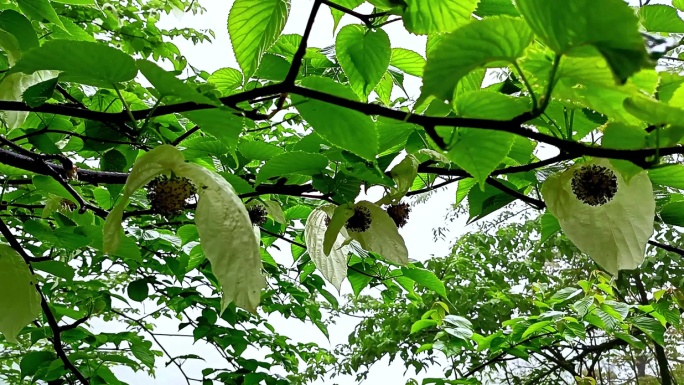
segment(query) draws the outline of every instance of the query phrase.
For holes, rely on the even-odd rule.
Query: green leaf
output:
[[[623,106],[628,112],[643,121],[653,125],[658,125],[673,124],[677,125],[684,121],[684,108],[678,108],[653,99],[642,96],[635,96],[623,100]]]
[[[471,15],[477,7],[478,0],[433,0],[429,1],[419,0],[407,0],[408,7],[405,9],[403,17],[405,26],[408,31],[417,34],[427,34],[443,32],[450,32],[467,23],[471,20]]]
[[[332,0],[332,2],[348,9],[352,10],[364,3],[364,0]],[[345,13],[339,10],[329,6],[333,20],[334,24],[333,25],[333,34],[337,29],[338,25]]]
[[[561,230],[560,224],[557,218],[547,211],[541,216],[541,236],[540,243],[542,243],[549,239],[551,236],[557,233]]]
[[[660,212],[660,216],[664,222],[671,225],[680,226],[684,226],[684,202],[673,202],[665,205]]]
[[[677,8],[662,4],[650,4],[639,7],[639,18],[644,28],[649,32],[680,33],[684,33],[684,20],[681,19],[677,12]]]
[[[498,92],[484,90],[482,91],[471,91],[460,94],[454,101],[454,106],[457,113],[463,117],[472,118],[479,118],[497,120],[509,120],[531,110],[531,100],[525,97],[515,97],[502,94]]]
[[[602,147],[618,149],[641,149],[647,147],[647,134],[644,129],[637,127],[615,122],[609,122],[604,128],[604,134],[601,140]],[[631,178],[641,172],[644,169],[628,161],[611,159],[610,162],[622,175],[625,180],[629,182]]]
[[[66,4],[77,5],[89,5],[96,6],[95,0],[52,0],[53,2]]]
[[[325,231],[323,249],[323,255],[329,255],[334,245],[337,241],[340,233],[346,238],[347,231],[344,227],[348,219],[354,215],[354,211],[351,205],[347,204],[336,206],[332,213],[328,213],[330,220]]]
[[[35,375],[40,369],[49,367],[51,362],[56,359],[56,353],[49,351],[29,351],[22,355],[21,360],[19,366],[21,373],[22,378]]]
[[[355,270],[362,266],[358,265],[353,267],[355,268],[348,271],[348,279],[352,287],[354,295],[358,297],[362,290],[370,283],[373,278],[367,275],[372,273],[364,274]],[[363,269],[360,270],[363,271]]]
[[[476,9],[474,13],[481,17],[504,15],[514,16],[518,16],[520,15],[514,5],[512,0],[480,0]]]
[[[22,329],[39,315],[41,310],[40,305],[41,299],[35,287],[35,278],[23,258],[11,247],[5,244],[0,244],[0,293],[5,294],[0,296],[0,306],[3,310],[0,314],[0,331],[8,342],[17,343],[16,337]]]
[[[241,72],[235,69],[231,68],[221,68],[210,75],[207,81],[213,84],[221,91],[225,94],[229,93],[235,90],[241,86],[243,81],[243,77]]]
[[[41,21],[45,19],[63,29],[64,27],[55,10],[48,0],[18,0],[18,5],[25,14],[34,20]]]
[[[324,244],[328,215],[324,210],[316,209],[311,212],[307,219],[304,231],[304,235],[308,252],[316,267],[327,281],[331,283],[339,292],[343,281],[347,276],[347,257],[349,252],[349,248],[345,243],[345,237],[339,232],[328,255],[324,254]]]
[[[30,21],[23,15],[13,10],[4,10],[0,15],[0,29],[8,32],[16,38],[20,46],[21,52],[25,52],[33,48],[39,47],[40,45],[37,35]]]
[[[428,270],[423,269],[411,268],[403,267],[401,270],[404,277],[410,278],[417,283],[433,291],[444,298],[447,298],[446,288],[443,282],[432,272]]]
[[[10,66],[14,65],[18,61],[21,56],[21,53],[19,43],[15,36],[8,32],[0,29],[0,49],[5,52],[7,56],[8,62]]]
[[[389,66],[391,55],[390,41],[387,33],[380,29],[374,31],[368,30],[363,25],[349,25],[342,28],[337,36],[335,46],[336,56],[341,66],[348,78],[351,86],[354,91],[361,99],[366,100],[371,92],[379,82]]]
[[[664,339],[665,328],[661,323],[654,319],[649,317],[641,316],[642,317],[637,317],[632,320],[632,324],[642,331],[648,336],[655,342],[662,346],[666,345]]]
[[[74,201],[74,197],[68,192],[64,186],[63,186],[53,178],[51,177],[40,175],[36,175],[32,177],[32,182],[34,186],[38,191],[43,192],[47,197],[47,194],[53,194],[65,199]]]
[[[548,209],[559,221],[566,236],[583,252],[587,254],[598,264],[611,274],[616,275],[619,270],[637,268],[643,260],[647,242],[653,233],[653,223],[655,212],[655,203],[651,183],[645,171],[633,176],[628,184],[617,171],[617,174],[610,162],[604,159],[596,159],[588,163],[575,164],[564,172],[550,176],[543,184],[541,192]],[[611,200],[604,204],[590,205],[577,198],[571,186],[575,172],[592,164],[607,169],[616,176],[617,190]]]
[[[327,167],[328,161],[324,155],[294,151],[275,156],[265,163],[257,175],[257,183],[261,183],[272,177],[280,177],[292,174],[312,175],[317,174]]]
[[[61,71],[60,80],[107,88],[112,88],[116,83],[125,82],[133,79],[137,73],[135,62],[130,56],[117,49],[98,43],[68,40],[51,40],[44,43],[41,47],[33,49],[25,53],[22,58],[9,72],[18,72],[31,73],[41,70],[52,70]]]
[[[148,284],[146,279],[139,279],[134,281],[133,281],[128,285],[127,292],[129,298],[137,302],[142,302],[149,297],[149,289]]]
[[[156,64],[149,61],[141,59],[136,61],[136,66],[140,71],[155,88],[162,98],[166,96],[174,96],[186,101],[193,102],[199,104],[206,104],[219,106],[219,103],[201,94],[191,86],[177,78],[171,73],[164,70]]]
[[[30,107],[36,107],[46,103],[48,99],[52,98],[53,94],[58,83],[58,78],[56,77],[35,84],[29,87],[23,92],[22,97],[23,101],[27,103]]]
[[[662,186],[666,186],[684,190],[684,165],[680,164],[672,164],[654,168],[648,170],[650,180],[654,183]]]
[[[483,190],[487,178],[507,156],[515,140],[513,135],[505,132],[489,130],[466,128],[459,128],[447,154],[448,158],[469,173],[480,185]]]
[[[540,321],[535,323],[534,323],[527,328],[522,335],[520,339],[524,341],[528,337],[537,333],[545,329],[554,322],[550,321]]]
[[[43,261],[39,262],[33,262],[32,265],[35,270],[43,271],[58,277],[63,278],[69,281],[73,280],[75,273],[74,269],[67,264],[63,262],[59,261]]]
[[[684,0],[673,0],[673,6],[674,6],[681,11],[684,11]]]
[[[429,50],[424,73],[424,81],[421,98],[426,98],[432,94],[442,100],[449,101],[453,98],[454,91],[459,81],[471,71],[492,62],[503,61],[512,62],[523,55],[524,50],[532,41],[532,32],[523,19],[504,16],[499,16],[469,23],[453,32],[441,37],[435,48]]]
[[[367,160],[373,160],[377,154],[378,146],[378,137],[373,120],[369,117],[359,112],[330,104],[322,101],[307,99],[293,94],[292,98],[297,109],[305,120],[314,128],[315,132],[335,146],[349,151]],[[358,100],[353,91],[341,84],[335,82],[331,79],[311,76],[304,79],[301,84],[305,87],[351,100]]]
[[[421,319],[419,320],[414,322],[411,327],[410,333],[413,334],[425,329],[437,326],[438,324],[439,323],[435,320],[431,319]]]
[[[246,158],[252,160],[268,160],[283,153],[283,149],[282,149],[274,144],[251,140],[240,143],[238,147],[239,152]]]
[[[518,9],[537,36],[551,49],[560,54],[568,53],[571,49],[592,44],[605,58],[620,84],[648,63],[647,55],[642,37],[638,29],[638,20],[627,3],[621,0],[577,0],[570,2],[554,2],[543,0],[516,0]]]
[[[407,74],[419,77],[422,77],[426,61],[421,55],[414,51],[403,48],[392,48],[391,53],[390,65],[393,66]]]
[[[238,143],[238,139],[243,130],[245,122],[245,118],[236,115],[228,111],[221,109],[207,109],[189,112],[182,114],[199,126],[201,131],[205,132],[218,139],[231,150],[235,149]]]
[[[257,71],[263,55],[276,41],[283,29],[288,18],[290,7],[290,0],[236,0],[231,8],[228,18],[228,31],[236,58],[243,72],[245,81],[249,79]]]

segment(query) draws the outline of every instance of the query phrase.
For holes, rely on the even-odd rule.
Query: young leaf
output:
[[[680,33],[684,33],[684,21],[678,14],[676,8],[663,4],[650,4],[639,7],[639,18],[644,28],[649,32]]]
[[[390,65],[393,66],[407,74],[419,77],[422,77],[426,61],[421,55],[414,51],[403,48],[392,48],[391,54]]]
[[[587,254],[598,264],[614,276],[619,270],[636,268],[643,261],[646,244],[653,232],[655,205],[651,183],[645,171],[633,176],[628,184],[606,159],[597,159],[589,163],[577,164],[565,171],[550,177],[544,182],[541,192],[548,209],[558,219],[565,234],[580,250]],[[592,178],[597,178],[605,181],[601,188],[588,188],[594,185],[586,181]]]
[[[348,219],[352,217],[354,214],[353,206],[344,204],[336,207],[331,216],[329,213],[331,219],[327,226],[324,237],[323,252],[325,255],[329,255],[334,245],[338,238],[338,236],[344,229],[344,227]]]
[[[532,41],[532,32],[522,18],[513,18],[505,16],[500,16],[472,22],[448,34],[441,37],[434,48],[428,51],[428,57],[424,73],[424,83],[422,89],[421,100],[433,94],[441,100],[450,101],[453,97],[454,91],[458,82],[471,71],[494,61],[505,61],[512,62],[523,55],[524,50]]]
[[[328,216],[325,211],[315,208],[307,218],[304,233],[305,240],[308,252],[312,260],[325,279],[333,285],[340,292],[342,281],[347,277],[347,256],[349,252],[349,247],[345,244],[345,237],[339,232],[334,242],[329,255],[324,254],[324,242],[327,225],[326,220]]]
[[[40,307],[41,299],[35,287],[35,278],[23,258],[11,246],[4,244],[0,244],[0,294],[0,309],[0,331],[8,342],[17,343],[16,337],[23,327],[35,319],[40,313]]]
[[[473,12],[478,4],[478,0],[432,0],[428,1],[420,0],[407,0],[408,6],[404,12],[403,18],[406,29],[411,32],[417,34],[427,34],[443,32],[450,32],[470,21]]]
[[[401,270],[404,277],[410,278],[417,283],[433,291],[444,298],[447,298],[446,288],[443,282],[431,271],[423,269],[411,268],[403,267]]]
[[[351,86],[358,96],[364,101],[379,82],[386,71],[390,62],[391,54],[390,41],[388,35],[381,29],[371,31],[360,25],[349,25],[342,28],[337,36],[335,46],[337,59],[348,78]]]
[[[293,102],[304,119],[312,126],[316,133],[336,146],[349,151],[367,160],[373,160],[377,154],[378,146],[378,137],[373,120],[362,113],[316,100],[309,100],[299,96],[293,95]],[[302,86],[331,94],[351,100],[359,100],[352,90],[328,78],[311,76],[306,78],[301,82]]]
[[[337,4],[348,9],[352,10],[361,5],[365,1],[361,0],[332,0],[332,2]],[[334,24],[333,25],[333,34],[337,29],[338,25],[345,13],[331,6],[329,6],[333,20]]]
[[[242,70],[246,81],[255,73],[261,61],[263,55],[276,41],[283,29],[288,18],[290,7],[290,0],[235,0],[228,16],[228,31],[236,58]]]
[[[467,128],[459,128],[457,135],[448,152],[447,157],[452,161],[470,173],[478,182],[483,190],[486,179],[507,156],[515,140],[513,135],[509,133],[498,131]]]
[[[551,49],[560,54],[565,53],[574,48],[592,44],[605,58],[619,82],[624,83],[633,74],[648,63],[644,41],[638,29],[638,21],[633,11],[626,2],[619,0],[577,0],[570,2],[554,2],[543,0],[518,0],[516,3],[520,12],[538,37]]]

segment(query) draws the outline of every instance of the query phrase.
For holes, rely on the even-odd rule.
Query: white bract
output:
[[[340,231],[337,235],[329,254],[324,253],[324,243],[326,228],[326,220],[329,216],[324,209],[316,209],[311,212],[307,219],[304,234],[306,244],[308,252],[312,260],[325,279],[340,291],[342,282],[347,277],[347,257],[349,252],[349,248],[346,243],[346,231]]]
[[[655,205],[651,183],[645,170],[638,173],[627,182],[607,159],[593,159],[591,162],[576,164],[565,171],[551,176],[544,182],[541,192],[549,211],[558,219],[562,229],[567,236],[580,250],[588,255],[599,265],[615,276],[619,270],[635,269],[640,265],[644,258],[646,244],[653,233]],[[577,195],[573,190],[573,178],[575,178],[575,191],[579,191],[577,176],[591,167],[600,170],[606,170],[616,184],[614,195],[609,193],[606,203],[600,189],[584,191]]]
[[[260,292],[267,284],[261,272],[262,266],[259,243],[245,207],[230,184],[221,176],[199,165],[185,162],[182,153],[171,145],[162,145],[150,151],[137,159],[126,182],[122,200],[112,209],[105,222],[104,228],[103,247],[105,253],[112,253],[117,250],[121,237],[121,225],[123,213],[130,197],[136,190],[144,186],[160,174],[173,173],[178,176],[189,179],[197,188],[199,198],[195,216],[195,222],[200,238],[200,243],[205,256],[211,263],[213,273],[219,281],[223,292],[222,311],[232,302],[248,311],[255,312],[260,299]]]
[[[360,211],[366,213],[368,217],[363,230],[359,229],[345,228],[350,240],[357,240],[363,249],[374,252],[391,262],[403,265],[408,264],[408,252],[403,238],[399,233],[396,225],[392,218],[379,206],[367,201],[362,201],[355,204],[340,205],[335,210],[324,235],[324,255],[329,255],[343,228],[354,215]]]
[[[0,297],[0,331],[8,342],[17,343],[16,337],[23,327],[35,320],[41,311],[40,306],[41,300],[35,286],[34,277],[25,261],[13,248],[5,244],[0,244],[0,293],[4,293]]]

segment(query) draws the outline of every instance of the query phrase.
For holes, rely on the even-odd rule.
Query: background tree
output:
[[[417,371],[436,365],[444,366],[444,377],[423,379],[423,383],[648,383],[676,384],[680,376],[682,283],[680,233],[683,218],[684,88],[680,70],[684,4],[631,6],[620,0],[478,0],[372,0],[372,13],[355,12],[362,0],[313,0],[302,35],[281,34],[290,12],[290,0],[235,0],[226,23],[239,68],[223,68],[210,74],[192,66],[169,38],[183,37],[195,43],[212,39],[212,31],[157,28],[162,13],[204,11],[198,1],[11,0],[0,4],[0,107],[2,111],[0,249],[0,377],[9,383],[120,384],[117,366],[153,374],[161,363],[177,366],[180,382],[205,384],[306,383],[337,373],[363,376],[381,356],[398,357]],[[455,212],[483,225],[457,241],[451,255],[423,262],[411,260],[399,229],[432,191],[458,182]],[[273,315],[309,322],[326,335],[336,314],[365,316],[346,344],[330,351],[312,343],[294,343],[267,321]],[[157,327],[162,321],[178,323],[177,337],[203,341],[223,359],[222,365],[190,374],[187,366],[204,360],[199,351],[176,356],[169,352]],[[426,55],[392,46],[384,27],[392,22],[427,38]],[[336,39],[326,48],[308,46],[318,16],[329,10],[335,21]],[[403,86],[407,76],[422,78],[421,96],[413,100]],[[291,245],[292,266],[272,255],[278,241]],[[343,301],[329,290],[347,280],[355,295]],[[385,193],[373,203],[365,192],[373,186]],[[344,13],[359,21],[336,30]]]

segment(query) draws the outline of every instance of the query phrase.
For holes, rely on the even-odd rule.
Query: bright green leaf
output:
[[[486,180],[489,176],[507,156],[514,142],[514,136],[509,133],[498,131],[467,128],[459,128],[457,132],[456,137],[450,146],[447,156],[449,159],[471,174],[483,189]]]
[[[275,156],[266,162],[257,175],[257,183],[261,183],[273,177],[282,177],[291,174],[313,175],[319,173],[327,167],[328,162],[327,158],[323,155],[294,151]]]
[[[263,55],[276,41],[283,29],[288,18],[290,7],[290,0],[236,0],[231,8],[228,18],[228,30],[236,58],[243,72],[245,81],[251,77],[259,66]]]
[[[297,96],[292,96],[293,101],[303,118],[314,128],[315,132],[334,145],[351,152],[368,160],[374,159],[378,149],[378,137],[373,120],[364,114],[317,100],[312,100]],[[352,100],[358,100],[356,96],[352,90],[328,78],[314,77],[308,77],[302,81],[302,86]]]
[[[503,61],[511,62],[522,56],[525,49],[532,41],[532,32],[523,19],[500,16],[472,22],[442,37],[433,49],[428,51],[428,57],[424,72],[424,81],[421,98],[433,95],[442,100],[449,101],[453,98],[454,91],[459,81],[471,71],[492,62]]]
[[[404,12],[404,25],[408,31],[417,34],[428,34],[442,32],[450,32],[467,23],[471,20],[471,15],[476,8],[479,0],[432,0],[428,1],[420,0],[406,0],[408,6]]]
[[[342,28],[337,36],[335,46],[337,59],[348,78],[352,88],[361,99],[366,100],[371,92],[379,82],[389,66],[391,55],[389,35],[381,29],[371,31],[360,25],[349,25]]]

